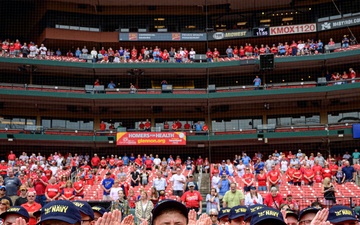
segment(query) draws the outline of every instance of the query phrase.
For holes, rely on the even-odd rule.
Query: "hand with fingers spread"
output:
[[[20,218],[18,218],[14,221],[16,222],[11,225],[27,225],[26,221],[22,218],[18,217]]]
[[[196,215],[197,217],[196,212],[195,210],[190,210],[188,214],[188,225],[196,225],[197,222]]]
[[[311,221],[310,225],[326,225],[330,222],[326,221],[328,217],[329,213],[329,211],[326,207],[325,209],[319,210],[316,214],[312,221]]]
[[[134,217],[131,213],[130,215],[126,216],[121,223],[121,225],[134,225]]]

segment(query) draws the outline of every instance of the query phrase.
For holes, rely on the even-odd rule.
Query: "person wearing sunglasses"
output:
[[[213,225],[218,225],[218,210],[217,210],[214,208],[213,208],[209,210],[209,214],[208,214],[211,220],[212,224]]]
[[[36,193],[35,191],[32,192],[28,192],[27,195],[27,202],[21,205],[22,207],[26,209],[29,214],[30,219],[28,224],[31,225],[36,225],[37,221],[35,215],[34,217],[33,213],[41,209],[42,208],[41,204],[40,204],[36,202],[35,203]]]

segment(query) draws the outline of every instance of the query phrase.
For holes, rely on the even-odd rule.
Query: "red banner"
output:
[[[186,145],[186,133],[184,132],[118,132],[117,135],[117,145],[123,146],[126,145]]]
[[[270,27],[270,35],[281,35],[294,34],[305,33],[316,32],[316,23],[310,23],[312,24],[307,24],[291,25],[274,27]]]

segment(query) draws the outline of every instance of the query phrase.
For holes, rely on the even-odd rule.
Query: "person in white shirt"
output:
[[[157,154],[153,161],[154,165],[154,169],[159,169],[160,168],[161,160]]]
[[[253,186],[250,188],[250,192],[248,192],[245,196],[245,206],[249,207],[250,206],[257,204],[263,204],[263,199],[261,195],[257,193],[256,189],[257,188]]]
[[[41,47],[39,48],[40,54],[41,57],[44,58],[45,58],[47,50],[47,48],[43,45],[45,44],[41,44]]]
[[[212,178],[211,183],[211,187],[216,189],[217,194],[219,191],[219,186],[218,188],[219,181],[222,179],[219,177],[219,173],[215,173]]]
[[[93,49],[91,52],[92,58],[92,62],[95,63],[96,61],[97,56],[98,54],[94,46]]]
[[[176,174],[172,175],[171,179],[170,177],[170,182],[174,183],[173,184],[173,195],[175,195],[181,197],[183,193],[185,182],[186,184],[186,179],[184,175],[182,174],[181,173],[181,169],[179,168],[176,169]]]
[[[154,180],[153,178],[153,187],[155,187],[159,195],[160,195],[160,191],[165,191],[165,190],[167,186],[166,181],[162,176],[162,172],[160,171],[156,172],[157,176]]]
[[[111,187],[110,194],[111,199],[114,201],[118,200],[119,196],[118,195],[119,190],[122,190],[122,187],[119,186],[119,180],[115,180],[113,186]]]
[[[88,50],[85,45],[84,48],[82,50],[82,54],[88,54]]]
[[[195,57],[196,53],[192,47],[189,53],[189,57],[191,61],[191,62],[195,62]]]
[[[281,172],[285,173],[287,171],[288,167],[288,161],[286,159],[282,159],[280,163],[281,167]]]
[[[246,166],[244,165],[246,164],[243,164],[242,160],[240,160],[238,165],[236,167],[238,172],[238,176],[241,177],[244,175],[245,171],[246,170],[244,170]]]

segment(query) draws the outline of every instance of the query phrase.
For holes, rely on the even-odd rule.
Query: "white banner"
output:
[[[316,32],[317,30],[316,23],[312,23],[308,24],[304,24],[292,25],[273,27],[270,27],[270,35],[285,35],[292,34],[307,33]]]

